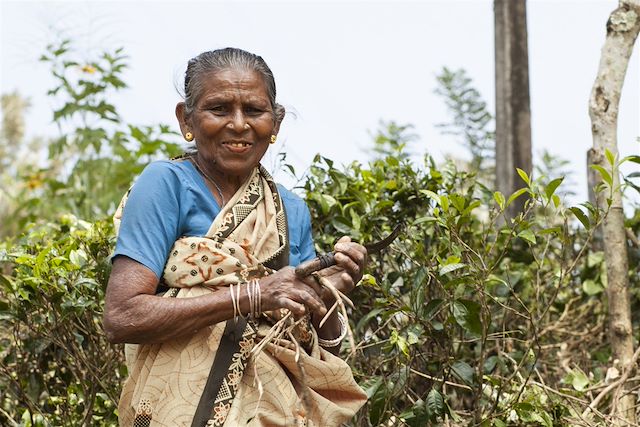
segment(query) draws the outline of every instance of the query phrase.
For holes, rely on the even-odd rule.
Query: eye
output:
[[[246,107],[245,108],[245,114],[249,115],[250,116],[258,116],[264,113],[264,109],[254,106],[248,106]]]
[[[226,114],[227,110],[227,109],[225,106],[221,105],[216,105],[208,107],[207,106],[207,110],[217,115],[222,115]]]

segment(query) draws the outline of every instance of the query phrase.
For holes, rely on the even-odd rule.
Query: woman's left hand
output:
[[[351,242],[350,237],[345,236],[340,238],[334,247],[336,265],[319,271],[318,274],[331,282],[335,288],[345,294],[350,293],[356,285],[362,278],[367,259],[367,251],[365,247],[355,242]],[[326,302],[332,302],[333,296],[328,290],[322,289],[322,299]]]

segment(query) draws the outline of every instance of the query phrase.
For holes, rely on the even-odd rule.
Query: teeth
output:
[[[230,143],[229,145],[233,146],[234,147],[241,148],[249,146],[249,144],[247,143]]]

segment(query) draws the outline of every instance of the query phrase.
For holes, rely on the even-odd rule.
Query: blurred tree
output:
[[[478,91],[472,84],[472,80],[463,68],[453,71],[444,66],[437,78],[438,86],[434,92],[442,97],[452,117],[452,122],[438,124],[445,134],[453,135],[462,138],[462,143],[471,155],[470,169],[475,172],[483,185],[489,185],[495,180],[495,134],[492,114],[488,111],[486,103]]]
[[[494,0],[495,31],[495,71],[496,93],[496,186],[503,194],[510,194],[523,186],[516,167],[530,174],[532,170],[530,107],[526,9],[526,0]],[[512,216],[523,210],[526,199],[522,197],[512,205],[508,211]]]
[[[29,102],[16,91],[8,94],[3,94],[0,98],[0,103],[2,111],[2,127],[0,131],[0,137],[3,143],[0,147],[0,162],[4,164],[11,154],[12,150],[18,148],[20,143],[24,137],[25,129],[24,112],[29,106]]]
[[[110,52],[91,53],[79,55],[69,40],[50,45],[40,60],[48,64],[55,79],[55,86],[48,92],[54,103],[53,120],[60,131],[60,137],[47,142],[48,155],[38,156],[24,146],[24,160],[17,157],[23,145],[24,123],[22,116],[27,103],[15,95],[6,97],[7,112],[4,116],[2,138],[7,138],[8,162],[15,165],[5,186],[11,190],[3,195],[12,201],[1,214],[0,236],[14,236],[30,222],[50,220],[63,213],[70,213],[82,218],[102,218],[113,213],[120,199],[130,186],[133,178],[152,160],[174,156],[182,152],[181,145],[169,140],[177,134],[166,125],[138,126],[123,121],[111,101],[113,92],[126,88],[122,75],[127,66],[127,58],[120,48]],[[23,169],[16,165],[27,165]]]
[[[623,376],[629,374],[636,367],[640,349],[634,353],[629,290],[627,240],[622,202],[622,192],[620,184],[618,151],[617,144],[617,120],[619,103],[630,56],[637,37],[640,31],[640,0],[621,0],[618,7],[611,13],[606,26],[607,33],[596,78],[592,90],[589,102],[589,112],[592,124],[593,148],[590,156],[594,163],[594,168],[600,173],[603,191],[598,192],[597,201],[601,209],[608,211],[603,223],[603,239],[608,281],[607,291],[609,311],[609,337],[614,359],[619,360]],[[636,420],[635,407],[635,397],[628,382],[623,382],[616,393],[614,400],[620,400],[612,405],[612,414],[616,420],[616,425],[635,425]]]
[[[42,138],[36,137],[26,140],[25,135],[26,131],[25,114],[30,105],[29,100],[21,96],[18,91],[4,94],[0,97],[0,105],[2,112],[2,118],[0,130],[0,220],[0,236],[8,236],[17,234],[18,230],[16,222],[8,219],[16,210],[19,204],[18,200],[22,191],[34,189],[41,184],[41,176],[34,172],[42,157],[42,151],[46,144]]]
[[[410,124],[400,125],[393,121],[388,122],[380,121],[378,131],[372,136],[374,145],[373,150],[376,153],[375,158],[384,158],[391,155],[395,155],[399,159],[406,159],[410,157],[410,153],[406,148],[409,143],[417,139],[417,135],[413,132],[413,125]]]

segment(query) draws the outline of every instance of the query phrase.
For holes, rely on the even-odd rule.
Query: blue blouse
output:
[[[220,210],[217,202],[206,185],[204,179],[189,161],[175,161],[161,160],[149,164],[138,178],[131,190],[124,210],[113,258],[121,255],[126,256],[144,265],[161,278],[168,255],[174,243],[178,238],[186,236],[204,236]],[[287,216],[290,245],[290,265],[294,266],[316,256],[311,233],[310,215],[306,203],[299,197],[283,187],[278,185]]]

